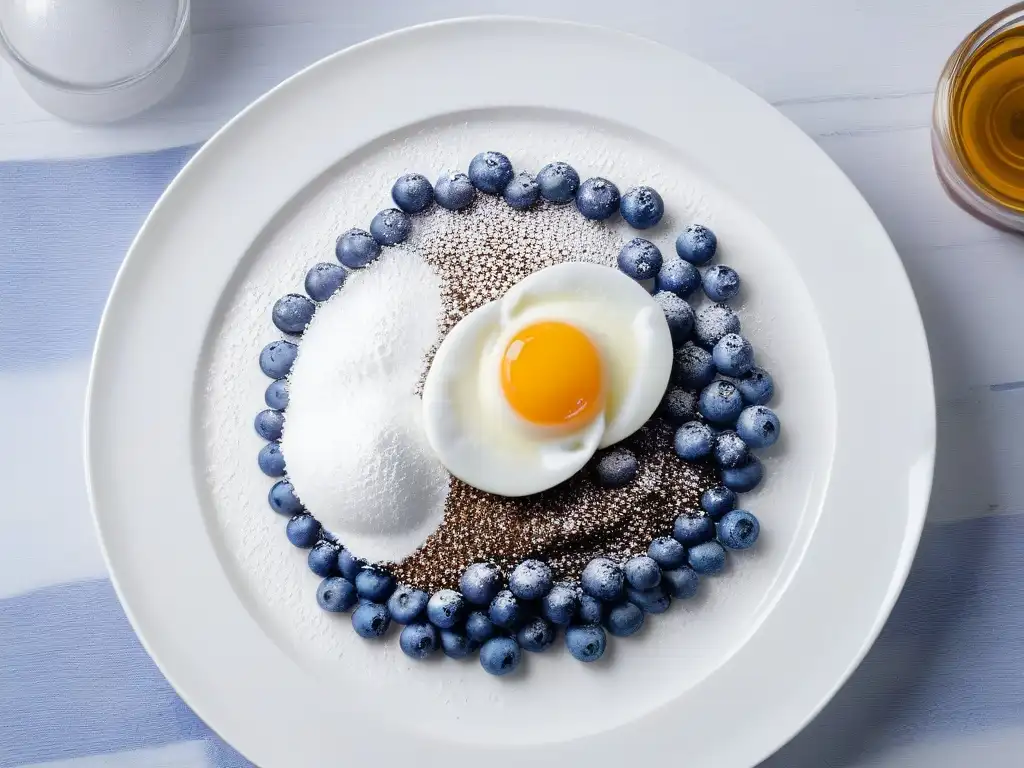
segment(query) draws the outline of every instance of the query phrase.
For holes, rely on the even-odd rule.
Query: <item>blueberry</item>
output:
[[[343,576],[354,583],[362,569],[367,565],[366,561],[353,555],[351,551],[347,549],[343,549],[338,556],[338,563],[339,569]]]
[[[540,187],[532,175],[524,171],[519,173],[508,183],[503,192],[503,198],[509,206],[517,210],[526,210],[535,204],[540,197]]]
[[[466,634],[472,640],[481,643],[494,636],[496,630],[494,624],[485,612],[481,611],[473,611],[468,616],[466,622]]]
[[[691,567],[684,567],[663,571],[661,585],[670,596],[675,599],[688,599],[695,595],[699,586],[699,576]]]
[[[624,448],[614,448],[602,454],[595,465],[595,473],[598,484],[608,488],[615,488],[627,485],[636,477],[639,467],[638,460],[632,452]]]
[[[695,322],[695,314],[690,304],[675,294],[664,291],[655,294],[653,298],[660,306],[666,319],[674,345],[680,346],[689,338],[693,331]]]
[[[657,413],[669,426],[677,427],[686,422],[694,420],[697,414],[697,397],[694,393],[679,387],[669,387],[657,409]]]
[[[754,545],[758,538],[760,529],[759,522],[755,516],[746,510],[736,510],[726,513],[717,524],[718,540],[726,547],[738,550],[746,549]]]
[[[434,194],[436,203],[445,209],[455,211],[465,209],[474,202],[476,195],[476,189],[466,174],[459,172],[450,171],[441,175],[436,184]]]
[[[701,392],[699,399],[699,413],[711,423],[721,425],[734,424],[743,408],[742,398],[736,386],[730,382],[720,379],[714,381]]]
[[[682,259],[696,265],[703,265],[710,261],[715,255],[717,248],[717,238],[711,230],[701,225],[689,225],[677,238],[675,245],[677,253]]]
[[[701,284],[701,276],[698,270],[690,263],[681,259],[673,259],[664,261],[655,279],[655,291],[667,291],[675,294],[683,298],[688,298]]]
[[[427,606],[427,616],[430,622],[442,629],[450,629],[456,626],[464,615],[466,603],[462,594],[450,589],[440,589],[429,598]]]
[[[286,526],[286,536],[294,546],[301,548],[310,548],[319,540],[321,532],[321,524],[309,514],[300,514],[293,517]]]
[[[414,623],[404,627],[400,633],[399,644],[402,651],[411,658],[418,660],[424,659],[436,651],[439,645],[439,638],[437,630],[434,626],[428,623]]]
[[[572,626],[566,630],[566,646],[573,657],[582,662],[594,662],[601,658],[605,650],[606,644],[606,636],[604,631],[600,626],[593,624]]]
[[[645,229],[658,225],[664,213],[664,203],[659,193],[651,187],[645,186],[638,186],[630,189],[622,196],[620,204],[620,212],[623,218],[633,227],[637,229]]]
[[[598,177],[585,180],[580,186],[575,197],[577,208],[585,218],[593,220],[604,220],[613,215],[618,208],[620,200],[620,194],[618,189],[611,181]]]
[[[275,326],[284,333],[296,335],[302,333],[311,320],[316,308],[316,304],[306,296],[292,293],[280,298],[274,305],[272,309],[272,320]]]
[[[752,346],[745,338],[735,333],[729,333],[722,337],[715,345],[713,349],[713,360],[719,372],[729,377],[741,377],[750,371],[753,367],[754,351]]]
[[[660,614],[666,612],[671,604],[671,596],[666,592],[664,586],[660,585],[649,589],[642,590],[631,587],[627,588],[627,600],[645,613],[652,614]]]
[[[722,481],[725,486],[738,493],[745,493],[754,489],[763,479],[763,466],[756,456],[750,455],[746,464],[740,467],[722,470]]]
[[[729,306],[724,304],[713,304],[700,311],[696,316],[694,326],[694,335],[698,344],[708,349],[712,348],[726,335],[730,333],[739,333],[741,325],[739,318]]]
[[[486,151],[478,154],[470,161],[468,172],[468,178],[475,187],[485,193],[495,195],[502,193],[512,180],[514,174],[513,167],[509,158],[500,152]]]
[[[271,442],[262,447],[258,454],[258,465],[262,472],[270,477],[280,477],[285,475],[286,468],[283,454],[281,453],[279,443],[275,442]]]
[[[408,214],[396,208],[381,210],[372,219],[370,225],[370,233],[377,243],[383,246],[395,245],[404,241],[409,237],[412,227],[412,222]]]
[[[713,452],[716,461],[722,468],[734,468],[746,463],[749,456],[749,447],[735,431],[722,431],[717,435]]]
[[[580,177],[574,168],[564,162],[556,161],[543,167],[536,178],[542,196],[547,200],[554,203],[567,203],[572,200],[580,186]]]
[[[357,602],[357,595],[354,585],[344,577],[333,576],[324,579],[319,586],[317,592],[317,602],[322,609],[331,612],[345,612],[351,609]]]
[[[778,439],[781,427],[778,417],[771,409],[765,406],[758,405],[746,408],[740,413],[737,423],[737,432],[752,448],[757,449],[767,448],[774,444]]]
[[[684,513],[676,517],[673,527],[673,537],[682,544],[690,547],[713,539],[715,534],[715,525],[711,518],[706,516],[690,516]]]
[[[703,510],[713,519],[717,519],[735,507],[737,500],[737,496],[735,492],[730,489],[723,486],[718,486],[706,490],[702,495],[700,504]]]
[[[268,495],[268,501],[272,509],[276,512],[283,515],[293,516],[303,511],[303,506],[295,494],[294,489],[291,483],[285,480],[282,480],[275,483],[272,487]]]
[[[655,561],[661,569],[672,569],[677,568],[686,563],[686,554],[685,547],[674,538],[665,536],[654,539],[648,547],[648,556]]]
[[[336,244],[336,257],[341,264],[350,269],[362,269],[371,263],[380,255],[381,249],[380,245],[369,232],[354,228],[347,231],[340,236]]]
[[[359,597],[363,599],[378,603],[385,603],[395,589],[395,580],[393,576],[384,570],[372,567],[365,567],[360,570],[355,579],[355,583]]]
[[[337,558],[340,547],[329,541],[321,539],[308,552],[307,563],[311,571],[318,576],[327,577],[336,575],[337,567]]]
[[[533,559],[522,561],[513,571],[509,578],[509,589],[515,597],[521,600],[537,600],[544,596],[551,588],[553,584],[553,571],[546,563]]]
[[[722,265],[716,265],[707,269],[704,273],[702,283],[705,293],[712,301],[719,302],[726,301],[736,296],[740,289],[740,279],[738,273],[730,267]]]
[[[598,624],[602,621],[604,613],[604,604],[598,599],[586,594],[580,595],[580,603],[578,611],[578,617],[581,624]]]
[[[507,637],[495,637],[484,642],[480,650],[480,662],[485,671],[493,675],[502,676],[513,672],[520,662],[521,654],[519,646],[514,639]]]
[[[375,639],[384,636],[391,625],[391,617],[384,605],[368,601],[359,603],[352,614],[352,625],[357,634],[366,639]]]
[[[323,262],[315,264],[305,276],[304,287],[306,292],[313,301],[320,302],[328,300],[343,284],[347,276],[347,272],[337,264]]]
[[[290,372],[298,353],[297,345],[287,341],[279,340],[267,344],[260,353],[259,362],[261,369],[265,375],[275,379],[282,379]]]
[[[743,377],[736,382],[745,403],[749,405],[766,405],[772,398],[774,394],[774,384],[771,376],[765,369],[755,366]]]
[[[585,593],[601,600],[608,601],[616,600],[622,593],[625,579],[622,569],[612,560],[603,557],[599,557],[591,560],[584,568],[581,575],[581,585]]]
[[[537,616],[526,622],[518,631],[516,636],[519,646],[524,650],[531,652],[542,652],[546,650],[553,644],[555,637],[554,627],[544,618]]]
[[[519,602],[508,589],[497,592],[489,607],[488,615],[493,624],[505,629],[514,630],[518,627],[523,617],[524,612]]]
[[[284,415],[282,411],[268,409],[258,413],[254,421],[254,427],[257,434],[262,438],[269,441],[276,441],[281,439],[284,422]]]
[[[692,421],[683,424],[675,433],[674,442],[674,448],[677,455],[682,459],[692,461],[703,459],[711,453],[714,442],[714,435],[710,427],[698,421]]]
[[[725,567],[726,553],[721,544],[716,541],[706,541],[690,548],[688,554],[688,562],[691,569],[700,575],[714,574],[719,572]]]
[[[476,650],[480,645],[479,641],[473,639],[458,631],[445,629],[440,631],[441,646],[446,656],[455,659],[461,659],[466,657]]]
[[[428,179],[421,174],[411,173],[402,175],[397,179],[392,188],[392,198],[397,206],[406,213],[419,213],[427,209],[433,201],[434,196],[433,189]]]
[[[426,592],[404,585],[400,585],[392,593],[387,602],[388,609],[394,621],[398,623],[407,625],[424,619],[429,596]]]
[[[610,607],[604,620],[604,626],[613,636],[626,637],[636,633],[642,627],[644,620],[644,613],[642,609],[630,602],[623,602]]]
[[[473,564],[466,568],[460,579],[460,589],[465,598],[471,603],[478,605],[489,605],[501,587],[501,574],[499,568],[491,563],[482,562]]]
[[[280,410],[284,410],[287,406],[289,402],[289,398],[287,384],[287,379],[282,378],[274,381],[269,384],[266,390],[264,399],[267,406],[273,409]]]
[[[660,581],[660,568],[658,563],[652,558],[646,555],[639,555],[631,558],[624,563],[623,570],[627,583],[634,588],[644,590],[656,587]]]
[[[671,378],[674,384],[688,391],[695,391],[703,389],[715,378],[716,372],[710,352],[698,346],[688,344],[674,351],[673,364]]]
[[[660,250],[655,244],[648,240],[638,237],[632,239],[623,245],[617,257],[617,263],[620,270],[625,274],[635,280],[646,280],[654,278],[661,268],[663,260]]]
[[[579,596],[576,588],[572,585],[560,583],[554,585],[541,601],[541,614],[549,621],[557,625],[568,625],[574,617],[579,603]]]

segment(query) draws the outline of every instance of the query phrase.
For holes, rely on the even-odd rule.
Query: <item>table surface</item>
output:
[[[1024,440],[1016,439],[1024,416],[1024,362],[1016,340],[1024,315],[1018,280],[1024,278],[1021,241],[971,219],[945,198],[933,174],[929,140],[930,111],[935,81],[947,55],[969,30],[1004,4],[996,0],[833,0],[829,2],[694,0],[637,5],[614,0],[492,0],[491,12],[577,20],[618,28],[652,38],[705,61],[764,97],[815,139],[859,187],[888,230],[906,266],[924,317],[934,364],[939,422],[939,450],[929,524],[949,527],[974,518],[1012,517],[1024,511]],[[111,155],[192,144],[205,139],[246,103],[299,69],[336,50],[387,31],[417,23],[479,13],[479,4],[466,0],[362,3],[321,0],[193,0],[193,61],[184,81],[168,102],[138,118],[116,126],[84,127],[59,122],[38,108],[20,90],[9,68],[0,65],[0,161]],[[886,740],[864,750],[850,742],[873,742],[868,729],[892,703],[893,689],[875,687],[859,673],[833,706],[769,764],[774,768],[833,766],[961,766],[980,759],[990,766],[1019,765],[1024,736],[1024,703],[1007,703],[1016,716],[992,722],[980,704],[975,728]],[[0,509],[0,523],[21,535],[0,537],[0,560],[18,560],[15,542],[55,524],[88,530],[77,438],[46,447],[61,478],[34,501],[48,512],[45,520]],[[18,574],[0,573],[0,597],[55,582],[105,574],[98,551],[90,545],[48,564],[46,579],[35,583],[32,568]],[[39,386],[56,397],[81,389],[87,367],[84,360],[60,372],[39,372]],[[44,425],[79,418],[81,407],[35,414]],[[914,667],[919,660],[912,656],[883,660],[896,674]],[[890,371],[896,387],[900,371]]]

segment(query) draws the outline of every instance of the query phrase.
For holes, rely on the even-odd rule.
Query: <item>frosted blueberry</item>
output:
[[[688,227],[677,237],[675,245],[677,253],[681,258],[693,264],[702,265],[710,261],[715,255],[717,248],[717,239],[714,233],[703,225],[695,224]]]
[[[703,510],[713,519],[717,519],[735,507],[737,500],[737,496],[735,492],[730,489],[723,486],[718,486],[705,491],[702,495],[700,504]]]
[[[360,572],[367,564],[365,560],[357,557],[348,549],[342,549],[338,556],[338,563],[339,569],[343,576],[354,583]]]
[[[684,513],[676,517],[673,527],[673,537],[682,544],[690,547],[711,540],[715,534],[715,526],[711,518],[703,515],[695,516],[690,516]]]
[[[553,644],[555,637],[554,627],[546,620],[540,616],[536,616],[527,621],[517,632],[517,640],[520,647],[524,650],[531,652],[542,652],[546,650]]]
[[[752,448],[757,449],[767,448],[774,444],[778,439],[781,427],[778,417],[771,409],[765,406],[758,405],[746,408],[740,413],[737,423],[737,432]]]
[[[715,378],[716,372],[710,352],[698,346],[688,344],[674,351],[671,379],[675,385],[688,391],[697,391],[703,389]]]
[[[730,333],[739,333],[741,326],[740,319],[728,305],[722,304],[713,304],[701,310],[696,316],[694,326],[694,335],[697,343],[707,349],[711,349],[726,335]]]
[[[710,427],[701,422],[692,421],[683,424],[676,432],[674,438],[674,449],[677,455],[684,460],[693,461],[703,459],[711,453],[714,442],[714,435]]]
[[[654,559],[645,555],[639,555],[631,558],[624,563],[623,570],[627,583],[634,588],[644,590],[656,587],[660,581],[660,567]]]
[[[316,264],[310,269],[305,278],[304,287],[306,292],[313,301],[322,302],[330,298],[344,283],[348,273],[340,265],[322,262]]]
[[[358,595],[362,599],[384,604],[395,589],[395,580],[393,576],[384,570],[373,567],[363,567],[356,576],[355,583]]]
[[[659,248],[651,241],[638,237],[630,240],[623,245],[617,257],[617,263],[620,270],[625,274],[635,280],[646,280],[654,278],[662,267],[663,259]]]
[[[344,612],[349,610],[357,603],[357,597],[354,585],[342,577],[335,576],[324,579],[319,586],[317,592],[317,602],[322,609],[331,612]]]
[[[360,602],[352,614],[352,625],[357,634],[366,639],[376,639],[384,636],[391,625],[391,618],[385,606],[369,601]]]
[[[480,650],[480,662],[485,671],[493,675],[501,676],[514,672],[520,662],[521,654],[519,646],[514,639],[507,637],[495,637],[484,642]]]
[[[466,621],[466,634],[473,641],[481,643],[494,636],[496,631],[495,626],[486,613],[478,610],[470,613]]]
[[[680,387],[670,387],[663,397],[657,411],[658,415],[670,425],[674,427],[695,419],[697,414],[697,395]]]
[[[712,301],[719,302],[726,301],[736,296],[740,289],[740,279],[738,273],[730,267],[723,265],[714,265],[705,271],[702,279],[702,283],[705,293]]]
[[[734,510],[725,514],[717,524],[718,540],[726,547],[739,550],[746,549],[754,545],[758,538],[760,529],[759,523],[756,517],[746,510]]]
[[[581,574],[581,585],[585,593],[604,601],[612,601],[618,599],[622,593],[625,579],[623,572],[619,565],[607,558],[599,557],[593,559],[586,565]]]
[[[269,408],[279,410],[283,410],[288,406],[289,398],[287,384],[287,379],[277,379],[269,384],[265,392],[265,402]]]
[[[522,561],[513,571],[509,578],[509,589],[515,597],[521,600],[536,600],[541,598],[551,589],[553,582],[553,571],[546,563],[533,559]]]
[[[736,386],[730,382],[720,379],[712,382],[701,393],[699,399],[699,413],[710,422],[717,425],[723,425],[734,424],[743,408],[742,398]]]
[[[766,405],[772,398],[774,394],[774,384],[771,376],[765,369],[755,366],[743,377],[735,382],[746,404],[751,405]]]
[[[688,298],[701,284],[701,276],[698,270],[690,263],[681,259],[670,259],[664,261],[655,279],[655,291],[668,291],[684,298]]]
[[[573,167],[563,162],[556,161],[543,167],[537,176],[537,182],[542,196],[548,201],[561,204],[571,202],[580,186],[580,177]]]
[[[587,594],[580,595],[580,603],[578,611],[578,618],[581,624],[600,624],[603,618],[604,612],[604,604],[599,600]]]
[[[486,151],[478,154],[470,161],[468,177],[474,187],[485,193],[495,195],[502,193],[513,178],[514,173],[512,164],[508,157],[500,152]]]
[[[745,493],[754,489],[763,479],[763,466],[756,456],[750,455],[746,464],[736,468],[722,470],[722,481],[725,486],[738,493]]]
[[[427,616],[430,622],[441,629],[451,629],[459,623],[465,612],[466,603],[462,594],[450,589],[440,589],[429,598],[427,606]]]
[[[280,477],[285,475],[286,469],[284,457],[280,450],[280,445],[276,442],[271,442],[262,447],[258,454],[258,466],[264,474],[270,477]]]
[[[460,579],[460,589],[464,597],[471,603],[478,605],[489,605],[501,587],[501,574],[498,566],[491,563],[482,562],[470,565],[463,573]]]
[[[734,468],[746,463],[749,456],[749,447],[736,432],[730,430],[721,432],[716,437],[713,453],[716,461],[722,468]]]
[[[383,246],[395,245],[404,241],[409,237],[412,227],[412,221],[408,214],[396,208],[381,210],[372,219],[370,225],[370,233],[377,243]]]
[[[286,526],[286,536],[294,546],[301,548],[310,548],[319,540],[321,532],[321,524],[309,514],[300,514],[293,517]]]
[[[754,351],[752,346],[745,338],[735,333],[729,333],[722,337],[715,345],[712,353],[714,362],[719,372],[729,377],[741,377],[750,371],[753,367]]]
[[[654,226],[659,223],[664,213],[664,203],[659,193],[649,186],[638,186],[630,189],[622,196],[620,204],[620,212],[623,218],[632,226],[637,229],[646,229]]]
[[[593,220],[604,220],[613,215],[618,208],[620,200],[620,194],[618,189],[611,181],[598,177],[594,177],[583,182],[578,189],[575,200],[578,209],[584,217]]]
[[[334,576],[337,572],[337,557],[340,547],[335,543],[322,539],[309,550],[307,558],[307,565],[313,573],[322,577]]]
[[[644,620],[644,612],[637,606],[630,602],[623,602],[610,607],[604,621],[605,628],[614,636],[625,637],[634,634],[642,627]]]
[[[512,208],[518,210],[526,210],[535,204],[540,197],[540,187],[532,175],[524,171],[515,175],[505,188],[502,194],[505,201]]]
[[[415,173],[409,173],[399,177],[393,185],[391,193],[395,204],[403,211],[410,214],[419,213],[427,209],[433,201],[434,196],[432,187],[429,181],[425,176]]]
[[[600,626],[593,624],[570,626],[566,631],[566,646],[573,657],[582,662],[594,662],[601,658],[605,650],[606,644],[606,636],[604,631]]]
[[[399,585],[392,593],[387,602],[388,609],[394,621],[406,625],[425,620],[425,614],[429,596],[426,592],[404,585]]]
[[[465,209],[472,204],[476,196],[476,189],[466,174],[459,172],[445,172],[437,181],[434,192],[435,200],[439,206],[452,211]]]
[[[439,645],[439,639],[437,629],[432,625],[426,622],[410,624],[403,628],[400,634],[399,643],[401,650],[409,657],[418,660],[424,659],[436,651]]]
[[[275,326],[284,333],[296,335],[301,334],[312,319],[316,306],[314,302],[306,296],[292,293],[286,295],[275,302],[272,311],[272,320]]]
[[[284,422],[284,415],[282,411],[269,409],[259,412],[254,421],[254,427],[257,434],[262,438],[269,441],[276,441],[281,439]]]
[[[688,340],[693,331],[695,323],[695,314],[689,303],[675,294],[666,291],[662,291],[655,294],[653,298],[660,306],[666,319],[674,345],[678,347]]]
[[[579,598],[577,590],[572,584],[558,583],[542,598],[540,607],[542,616],[555,625],[568,625],[574,617],[579,603]]]
[[[497,592],[489,607],[488,616],[494,625],[509,630],[517,629],[523,618],[523,611],[519,602],[508,589]]]
[[[615,488],[624,486],[631,482],[637,475],[639,466],[636,456],[626,448],[612,448],[599,457],[595,466],[595,473],[598,484],[604,487]]]
[[[684,566],[674,569],[663,571],[661,585],[670,596],[675,599],[688,599],[695,595],[699,586],[699,577],[693,569]]]
[[[291,517],[303,511],[303,506],[295,494],[294,489],[291,483],[285,480],[280,480],[273,485],[268,495],[268,501],[272,509],[277,513]]]
[[[652,541],[648,549],[648,556],[656,562],[661,569],[675,569],[686,563],[686,554],[685,547],[673,537],[659,537]]]
[[[298,350],[296,345],[287,341],[280,340],[268,343],[260,353],[259,362],[261,369],[265,375],[275,379],[282,379],[289,373],[297,356]]]
[[[455,659],[460,659],[464,658],[479,648],[480,642],[470,638],[466,635],[458,631],[445,629],[440,631],[441,646],[446,656]]]
[[[350,269],[359,269],[365,267],[377,259],[381,251],[381,246],[369,232],[354,228],[345,232],[338,238],[335,250],[337,259],[341,264]]]
[[[726,553],[721,544],[716,541],[706,541],[690,548],[688,554],[688,562],[691,569],[700,575],[706,575],[718,573],[725,567]]]

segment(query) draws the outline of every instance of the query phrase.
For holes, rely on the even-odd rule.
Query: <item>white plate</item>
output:
[[[719,768],[750,767],[779,747],[819,710],[862,658],[888,615],[913,560],[930,488],[935,440],[930,364],[920,318],[898,257],[879,223],[852,185],[811,141],[766,104],[722,75],[669,49],[618,32],[547,22],[491,18],[436,24],[388,35],[331,57],[286,82],[243,112],[198,153],[156,206],[122,267],[103,319],[90,382],[86,445],[91,499],[115,585],[136,631],[167,677],[198,714],[246,756],[266,768],[353,764],[602,765],[664,761],[666,755]],[[255,467],[259,442],[250,429],[266,383],[255,362],[259,348],[275,335],[267,319],[272,298],[300,285],[305,268],[331,256],[332,237],[384,207],[392,178],[408,169],[435,175],[490,147],[508,152],[517,166],[535,169],[549,159],[568,159],[585,175],[604,174],[624,187],[646,180],[663,192],[669,214],[654,235],[668,248],[673,231],[696,219],[718,231],[723,257],[745,277],[744,326],[777,379],[785,439],[769,458],[765,488],[744,500],[762,519],[764,533],[757,551],[732,558],[731,572],[707,582],[703,597],[654,620],[641,637],[615,643],[606,663],[580,666],[561,652],[528,658],[527,673],[513,680],[490,678],[473,662],[415,664],[402,656],[393,637],[383,646],[358,640],[341,618],[318,611],[302,553],[286,545],[281,520],[266,508],[267,481]]]

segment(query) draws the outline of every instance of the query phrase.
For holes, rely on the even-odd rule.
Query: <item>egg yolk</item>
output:
[[[501,379],[503,394],[514,411],[526,421],[543,426],[582,426],[597,416],[604,406],[603,368],[600,353],[587,335],[577,328],[564,322],[546,321],[524,327],[509,342],[501,362]]]

